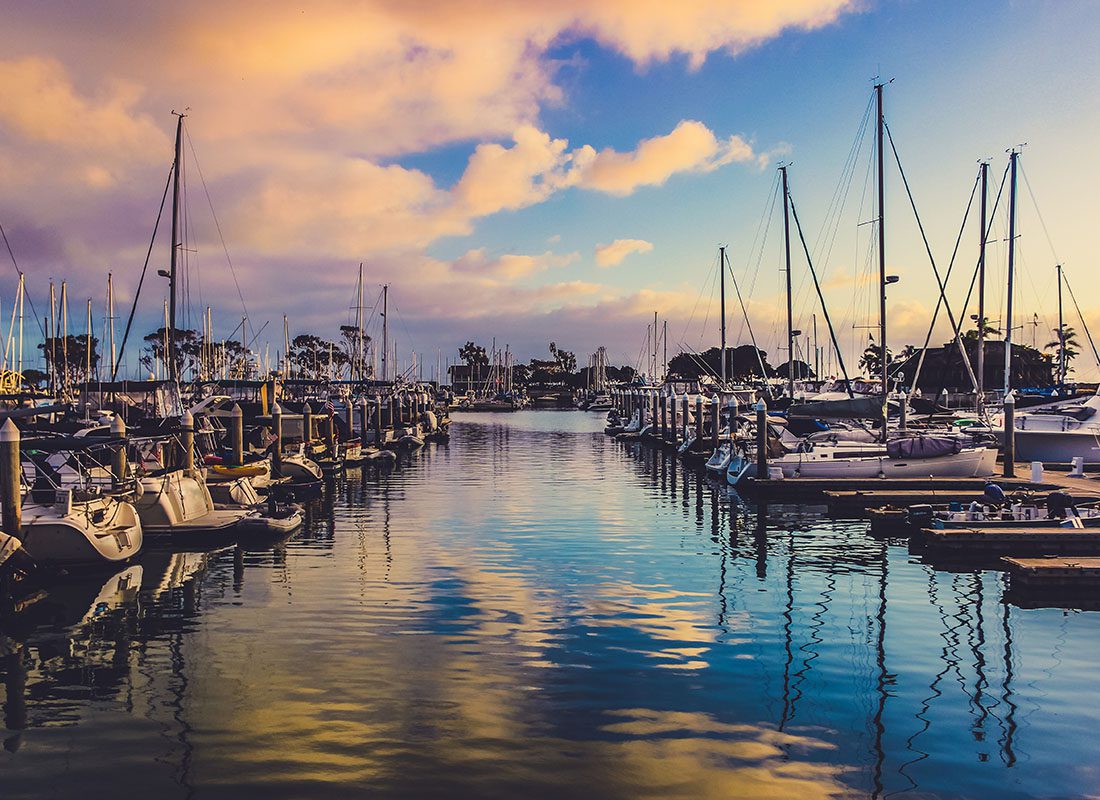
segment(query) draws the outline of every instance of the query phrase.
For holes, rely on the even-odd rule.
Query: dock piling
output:
[[[302,413],[302,433],[303,443],[308,447],[312,440],[312,408],[307,401],[303,406]]]
[[[111,426],[111,435],[121,441],[113,450],[111,456],[111,468],[114,488],[118,489],[123,486],[127,478],[128,467],[127,462],[126,426],[121,416],[115,416]]]
[[[1015,401],[1014,392],[1009,391],[1004,400],[1004,416],[1003,475],[1007,478],[1015,477],[1015,426],[1014,422],[1015,410]]]
[[[22,539],[21,520],[21,498],[20,431],[13,421],[9,418],[0,429],[0,518],[4,532],[18,539]]]
[[[282,416],[282,409],[280,404],[274,400],[271,408],[272,432],[275,440],[273,445],[272,458],[272,462],[278,473],[282,463],[283,433]]]
[[[229,424],[229,431],[230,443],[232,450],[233,466],[241,466],[244,462],[243,429],[243,412],[238,403],[234,403],[233,407],[230,409]]]
[[[195,470],[194,449],[194,420],[193,416],[189,411],[185,410],[181,418],[181,446],[183,458],[183,465],[187,475],[193,475]]]
[[[755,406],[756,415],[757,477],[761,479],[768,478],[767,457],[767,404],[762,396]]]
[[[712,441],[713,449],[717,450],[719,446],[719,439],[721,399],[718,392],[712,398],[711,405]]]

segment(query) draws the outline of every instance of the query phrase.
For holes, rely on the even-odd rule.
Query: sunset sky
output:
[[[923,2],[919,0],[660,2],[641,0],[495,2],[395,2],[27,3],[9,11],[0,30],[0,218],[39,314],[45,313],[49,278],[69,280],[73,327],[82,332],[84,302],[93,298],[100,329],[107,271],[114,271],[120,316],[129,310],[172,157],[173,111],[186,109],[188,293],[183,321],[197,328],[202,307],[212,305],[219,335],[229,334],[244,314],[233,273],[260,343],[280,350],[284,312],[292,329],[333,337],[353,312],[357,268],[363,261],[370,305],[383,282],[391,285],[391,330],[403,359],[414,349],[434,366],[437,348],[452,359],[466,339],[510,345],[523,359],[544,355],[550,339],[584,357],[603,343],[613,362],[636,363],[654,310],[669,321],[669,351],[717,345],[716,253],[726,243],[759,344],[782,363],[781,218],[772,204],[778,162],[790,163],[792,189],[847,358],[862,350],[873,315],[867,279],[871,265],[871,130],[845,173],[877,74],[888,80],[885,111],[937,263],[946,270],[981,158],[991,160],[991,203],[1005,167],[1006,149],[1023,142],[1017,339],[1046,343],[1056,322],[1055,264],[1061,260],[1094,333],[1100,333],[1100,283],[1094,255],[1100,169],[1094,156],[1100,112],[1099,4],[1088,2]],[[902,278],[890,291],[891,347],[922,342],[936,295],[935,282],[895,165],[887,174],[888,269]],[[1005,215],[994,219],[988,302],[997,320],[1004,305]],[[970,218],[949,287],[953,305],[961,306],[976,258],[978,232]],[[816,310],[822,344],[826,336],[801,257],[794,262],[797,326],[808,332]],[[137,334],[158,327],[166,281],[152,276],[142,293]],[[0,250],[0,318],[9,319],[17,271]],[[728,304],[732,345],[749,341],[731,284]],[[169,245],[162,229],[149,270],[166,267]],[[1077,375],[1098,376],[1086,341]],[[1067,324],[1082,328],[1067,297]]]

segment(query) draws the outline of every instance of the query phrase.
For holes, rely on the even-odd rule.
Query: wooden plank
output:
[[[1069,557],[1023,558],[1006,557],[1001,559],[1010,575],[1013,589],[1026,588],[1073,590],[1100,589],[1100,557]]]
[[[989,553],[1030,553],[1074,555],[1100,554],[1100,528],[1018,528],[947,528],[943,529],[925,528],[913,534],[913,543],[927,548],[971,553],[977,555]]]

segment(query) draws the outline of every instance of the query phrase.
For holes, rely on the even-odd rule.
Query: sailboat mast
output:
[[[1009,214],[1009,241],[1007,271],[1007,294],[1005,332],[1004,375],[1004,393],[1006,397],[1011,390],[1011,361],[1013,318],[1014,271],[1016,228],[1017,176],[1017,168],[1018,152],[1014,148],[1010,154],[1010,191]]]
[[[886,272],[885,236],[884,137],[883,84],[879,83],[875,85],[877,116],[877,164],[878,240],[879,282],[879,315],[880,375],[882,398],[882,436],[884,441],[887,433],[888,383],[887,325],[886,292],[887,279]]]
[[[108,335],[109,341],[111,374],[113,378],[116,371],[115,317],[114,310],[113,277],[111,273],[108,274],[107,293]]]
[[[1063,317],[1062,265],[1056,265],[1058,288],[1058,331],[1059,353],[1059,387],[1064,388],[1066,372],[1065,333]]]
[[[363,295],[363,265],[361,261],[359,268],[357,293],[356,316],[356,335],[355,358],[355,365],[353,369],[353,377],[357,377],[360,381],[364,378],[362,369],[363,361],[363,305],[362,301]]]
[[[725,247],[720,245],[720,261],[719,265],[720,275],[720,304],[721,322],[720,326],[721,336],[720,356],[721,368],[721,386],[724,390],[727,380],[726,348],[727,350],[726,331],[725,284]]]
[[[176,338],[175,334],[177,317],[177,275],[179,242],[180,170],[181,166],[183,114],[178,114],[173,167],[173,196],[169,279],[169,314],[167,336],[168,379],[173,381],[178,380]]]
[[[382,299],[383,303],[382,322],[381,376],[382,383],[387,380],[388,339],[388,285],[383,285],[383,292]]]
[[[985,342],[986,327],[985,294],[987,226],[988,170],[988,162],[983,161],[980,168],[981,186],[980,209],[979,273],[978,288],[978,327],[977,380],[978,388],[977,409],[980,414],[984,408]]]
[[[784,203],[784,242],[786,293],[787,323],[788,377],[788,396],[793,400],[794,396],[794,341],[790,244],[790,217],[789,208],[790,202],[788,184],[787,167],[783,165],[780,169],[782,180],[782,187]]]

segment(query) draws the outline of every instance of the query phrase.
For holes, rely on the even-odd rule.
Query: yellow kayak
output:
[[[264,475],[268,472],[268,466],[266,462],[255,463],[237,466],[232,466],[221,464],[217,464],[209,465],[210,471],[219,476],[232,478],[253,477]]]

